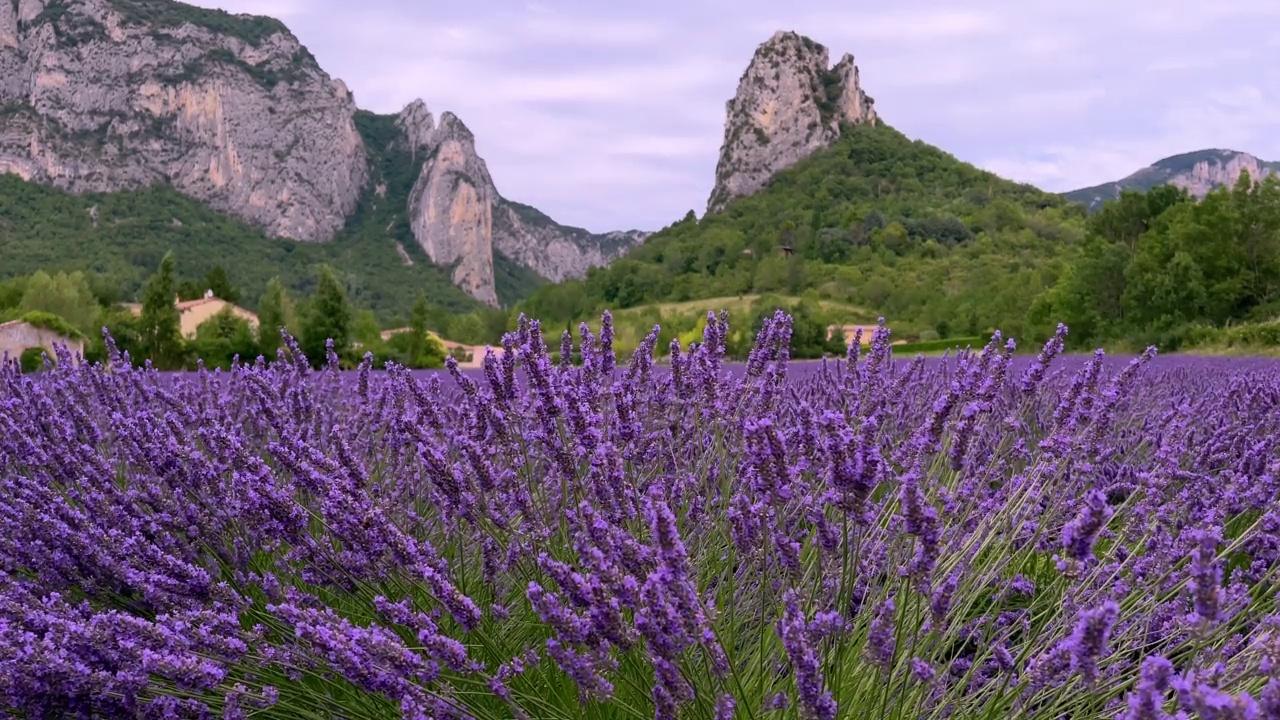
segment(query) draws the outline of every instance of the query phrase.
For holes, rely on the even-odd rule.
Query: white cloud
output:
[[[622,136],[610,143],[606,151],[609,155],[660,158],[675,158],[706,155],[709,151],[704,136],[648,135]]]
[[[553,14],[546,9],[538,11],[519,24],[524,39],[533,38],[543,42],[565,43],[576,46],[589,45],[599,45],[611,47],[626,46],[651,46],[660,41],[670,33],[669,29],[662,24],[635,20],[619,20],[603,18],[577,18],[560,14]]]
[[[989,99],[962,103],[945,109],[949,116],[958,120],[975,121],[999,118],[1006,120],[1013,118],[1027,122],[1060,119],[1077,116],[1088,111],[1093,104],[1106,96],[1106,89],[1099,86],[1071,89],[1030,92],[1003,98],[998,102],[993,102]]]
[[[917,9],[905,8],[892,12],[853,12],[843,8],[797,16],[793,13],[786,16],[751,23],[750,27],[762,40],[779,27],[793,27],[802,34],[809,34],[827,45],[864,41],[888,41],[896,43],[924,43],[965,38],[988,37],[1003,32],[1003,21],[996,16],[986,13],[945,8],[935,9]]]
[[[1260,154],[1266,159],[1271,159],[1261,146],[1271,141],[1275,126],[1280,125],[1280,101],[1255,86],[1245,85],[1233,88],[1210,91],[1202,97],[1186,98],[1166,106],[1160,114],[1157,133],[1140,135],[1129,132],[1117,137],[1089,140],[1076,144],[1055,143],[1022,157],[998,156],[978,164],[1008,178],[1040,185],[1050,190],[1063,191],[1119,179],[1162,158],[1193,150],[1217,147]]]
[[[847,20],[833,20],[817,26],[834,38],[854,40],[890,40],[896,42],[932,42],[963,38],[987,37],[1003,33],[1005,25],[1001,20],[990,14],[943,9],[921,12],[911,11],[860,16],[856,14],[847,15]]]
[[[489,88],[496,98],[513,101],[568,101],[610,103],[648,103],[663,95],[670,97],[692,89],[702,88],[721,79],[730,67],[727,63],[705,58],[687,57],[676,63],[599,68],[570,73],[532,73],[500,79]]]

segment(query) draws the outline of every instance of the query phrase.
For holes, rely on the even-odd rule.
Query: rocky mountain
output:
[[[584,275],[589,267],[605,264],[645,239],[647,233],[636,231],[593,234],[582,229],[562,226],[534,208],[504,199],[498,191],[483,159],[476,153],[474,135],[453,113],[444,112],[437,127],[426,105],[419,99],[405,108],[397,119],[413,152],[422,154],[423,166],[408,200],[414,237],[434,263],[452,268],[453,282],[478,299],[489,304],[497,305],[492,255],[495,249],[517,263],[555,282]]]
[[[365,196],[386,197],[387,187],[377,172],[391,148],[369,148],[357,127],[358,108],[344,83],[327,75],[287,28],[276,20],[194,7],[169,0],[0,0],[0,172],[76,193],[126,191],[164,183],[218,211],[247,222],[274,237],[317,242],[330,241],[351,222]],[[417,175],[405,207],[414,239],[432,262],[449,269],[454,282],[484,304],[498,305],[494,248],[509,260],[553,280],[582,275],[589,266],[603,264],[645,238],[643,232],[595,234],[560,225],[533,210],[500,197],[465,125],[447,112],[438,125],[423,102],[410,103],[395,119],[394,152],[407,153]],[[386,247],[411,262],[387,225]]]
[[[1144,191],[1163,184],[1169,184],[1185,189],[1194,196],[1201,197],[1217,187],[1234,185],[1243,170],[1253,178],[1260,179],[1280,172],[1280,162],[1263,161],[1247,153],[1224,149],[1206,149],[1165,158],[1120,180],[1064,193],[1066,198],[1086,205],[1092,212],[1108,201],[1117,199],[1124,190]]]
[[[774,174],[797,163],[817,150],[832,146],[840,137],[842,123],[876,123],[874,100],[863,91],[853,56],[847,53],[832,67],[826,47],[794,32],[780,31],[759,46],[739,82],[735,97],[726,104],[725,134],[717,167],[715,184],[708,202],[708,212],[719,212],[729,200],[758,192]]]

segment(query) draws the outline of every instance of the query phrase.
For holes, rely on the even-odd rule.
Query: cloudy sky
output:
[[[1169,154],[1221,146],[1280,161],[1280,0],[995,0],[898,0],[895,4],[865,0],[650,0],[647,4],[576,0],[474,0],[467,2],[380,0],[196,0],[201,4],[278,17],[286,22],[330,74],[345,80],[362,108],[390,113],[420,96],[437,116],[451,110],[471,128],[502,195],[536,206],[559,221],[599,231],[628,228],[657,229],[694,208],[701,215],[711,186],[724,124],[724,106],[757,45],[778,29],[796,30],[830,47],[833,61],[846,51],[855,55],[864,85],[883,119],[901,131],[1010,178],[1058,191],[1114,180]]]

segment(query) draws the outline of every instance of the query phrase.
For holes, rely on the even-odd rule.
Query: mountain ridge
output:
[[[0,171],[75,193],[137,190],[160,182],[277,237],[306,242],[329,242],[345,230],[369,188],[386,193],[370,167],[370,155],[407,151],[422,177],[435,146],[447,144],[459,152],[442,174],[459,179],[455,169],[482,165],[472,142],[457,141],[470,133],[453,114],[442,134],[425,104],[415,100],[395,119],[398,136],[385,147],[369,148],[355,125],[359,109],[344,82],[329,76],[283,23],[273,18],[232,14],[164,0],[22,0],[0,4]],[[645,232],[592,234],[561,226],[550,219],[529,227],[504,202],[485,171],[480,188],[471,183],[433,184],[431,172],[418,192],[407,195],[410,235],[433,262],[449,268],[454,281],[486,305],[499,305],[495,265],[495,248],[515,263],[550,279],[578,276],[644,240]],[[405,237],[392,238],[389,225],[385,251],[404,258]],[[429,200],[438,208],[457,207],[460,213],[437,215],[411,203]],[[491,219],[495,211],[504,218],[496,237]]]
[[[1218,187],[1234,185],[1243,170],[1259,181],[1271,175],[1280,174],[1280,162],[1262,160],[1247,152],[1221,148],[1206,148],[1177,154],[1163,158],[1119,180],[1061,193],[1064,197],[1084,205],[1091,211],[1097,210],[1103,203],[1118,199],[1121,193],[1128,190],[1146,191],[1159,185],[1169,184],[1186,190],[1195,197],[1202,197],[1209,191]]]

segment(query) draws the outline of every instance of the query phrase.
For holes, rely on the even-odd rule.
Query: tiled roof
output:
[[[179,302],[176,306],[180,312],[208,303],[217,301],[221,302],[225,302],[218,298],[214,297],[212,298],[201,298],[194,300]]]

